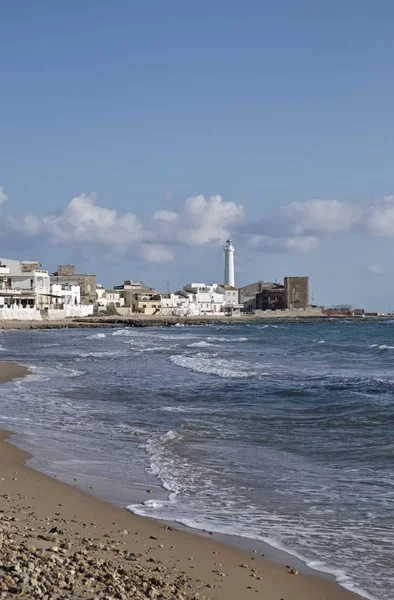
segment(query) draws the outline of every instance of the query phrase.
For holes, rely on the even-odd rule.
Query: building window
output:
[[[87,290],[88,292],[92,292],[92,285],[93,284],[89,283],[87,285]]]
[[[295,301],[300,301],[300,292],[297,291],[295,294]]]

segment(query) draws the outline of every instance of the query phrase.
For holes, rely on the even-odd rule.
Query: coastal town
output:
[[[124,318],[138,315],[150,317],[240,317],[244,315],[260,317],[308,317],[339,316],[364,316],[364,310],[348,306],[330,307],[311,305],[309,297],[309,278],[305,276],[286,276],[283,283],[259,280],[238,288],[235,284],[234,246],[231,240],[227,240],[224,248],[224,277],[221,283],[191,282],[176,291],[162,293],[143,281],[128,279],[109,288],[104,287],[96,274],[80,273],[74,265],[59,265],[52,274],[37,261],[0,258],[0,320],[37,321],[117,315]]]

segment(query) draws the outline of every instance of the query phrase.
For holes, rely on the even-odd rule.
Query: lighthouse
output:
[[[229,238],[224,246],[225,258],[225,269],[224,284],[233,287],[235,286],[234,263],[234,253],[235,249],[230,238]]]

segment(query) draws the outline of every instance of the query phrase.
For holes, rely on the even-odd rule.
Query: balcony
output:
[[[0,294],[3,295],[21,295],[21,290],[18,288],[4,288],[0,287]]]

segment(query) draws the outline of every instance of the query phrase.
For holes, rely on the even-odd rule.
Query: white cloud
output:
[[[242,221],[244,214],[244,210],[242,205],[231,202],[225,202],[220,195],[213,196],[206,198],[202,195],[198,195],[193,197],[188,198],[185,203],[184,224],[184,229],[179,231],[180,240],[189,245],[201,246],[209,244],[216,244],[225,242],[229,235],[231,227],[238,222]]]
[[[8,197],[3,187],[0,187],[0,209],[3,203],[4,204],[7,200]]]
[[[25,217],[21,224],[15,227],[23,230],[30,235],[47,235],[52,242],[57,243],[89,242],[93,243],[126,247],[135,243],[143,238],[143,227],[135,215],[131,213],[119,214],[114,210],[98,206],[94,196],[84,194],[74,197],[60,215],[47,215],[39,216],[30,214]]]
[[[383,266],[375,264],[374,264],[367,266],[368,271],[372,274],[377,275],[384,274],[386,270]]]
[[[335,199],[331,200],[322,200],[318,199],[304,202],[294,202],[282,208],[282,212],[291,220],[293,233],[298,236],[307,233],[334,233],[345,232],[354,226],[361,216],[361,212],[358,207]]]
[[[178,213],[172,211],[164,210],[158,210],[153,214],[152,219],[155,220],[162,221],[168,223],[174,223],[178,222],[180,218]]]
[[[373,207],[370,210],[367,216],[367,227],[371,233],[383,236],[394,236],[394,196],[387,196],[382,199],[377,201]]]
[[[147,244],[145,243],[141,245],[140,252],[141,256],[146,260],[150,262],[168,262],[174,260],[174,255],[171,250],[162,244]]]
[[[280,252],[287,251],[300,251],[304,252],[309,251],[318,247],[320,243],[316,237],[312,236],[275,237],[264,235],[253,235],[248,241],[248,246],[254,250],[268,251],[267,250]]]
[[[120,214],[115,210],[98,205],[95,195],[83,194],[72,199],[63,210],[55,214],[27,214],[22,220],[8,216],[9,227],[15,230],[20,231],[30,236],[42,236],[57,244],[88,243],[106,245],[113,251],[124,250],[133,245],[141,244],[137,252],[148,261],[163,262],[173,260],[175,256],[168,246],[190,245],[194,246],[221,243],[229,236],[231,226],[243,218],[243,206],[230,202],[226,202],[219,196],[205,197],[201,195],[187,199],[180,213],[163,209],[156,211],[144,226],[133,213]]]
[[[132,212],[122,213],[100,205],[94,195],[83,194],[73,198],[62,211],[51,214],[30,213],[21,219],[6,215],[1,220],[6,228],[5,233],[20,231],[32,237],[40,236],[58,244],[98,244],[107,247],[108,252],[122,253],[134,245],[136,254],[151,262],[166,262],[174,259],[174,248],[182,246],[222,245],[230,235],[241,241],[241,234],[249,247],[255,250],[277,252],[307,252],[317,249],[322,235],[345,233],[355,228],[379,235],[394,236],[394,196],[388,196],[374,203],[367,209],[337,200],[312,200],[304,202],[294,202],[281,207],[275,214],[264,216],[260,222],[244,224],[244,209],[241,203],[227,202],[219,195],[211,196],[198,195],[187,198],[177,212],[165,209],[156,210],[143,224]],[[0,207],[7,199],[4,189],[0,187]],[[377,274],[378,265],[371,265],[370,271]]]

